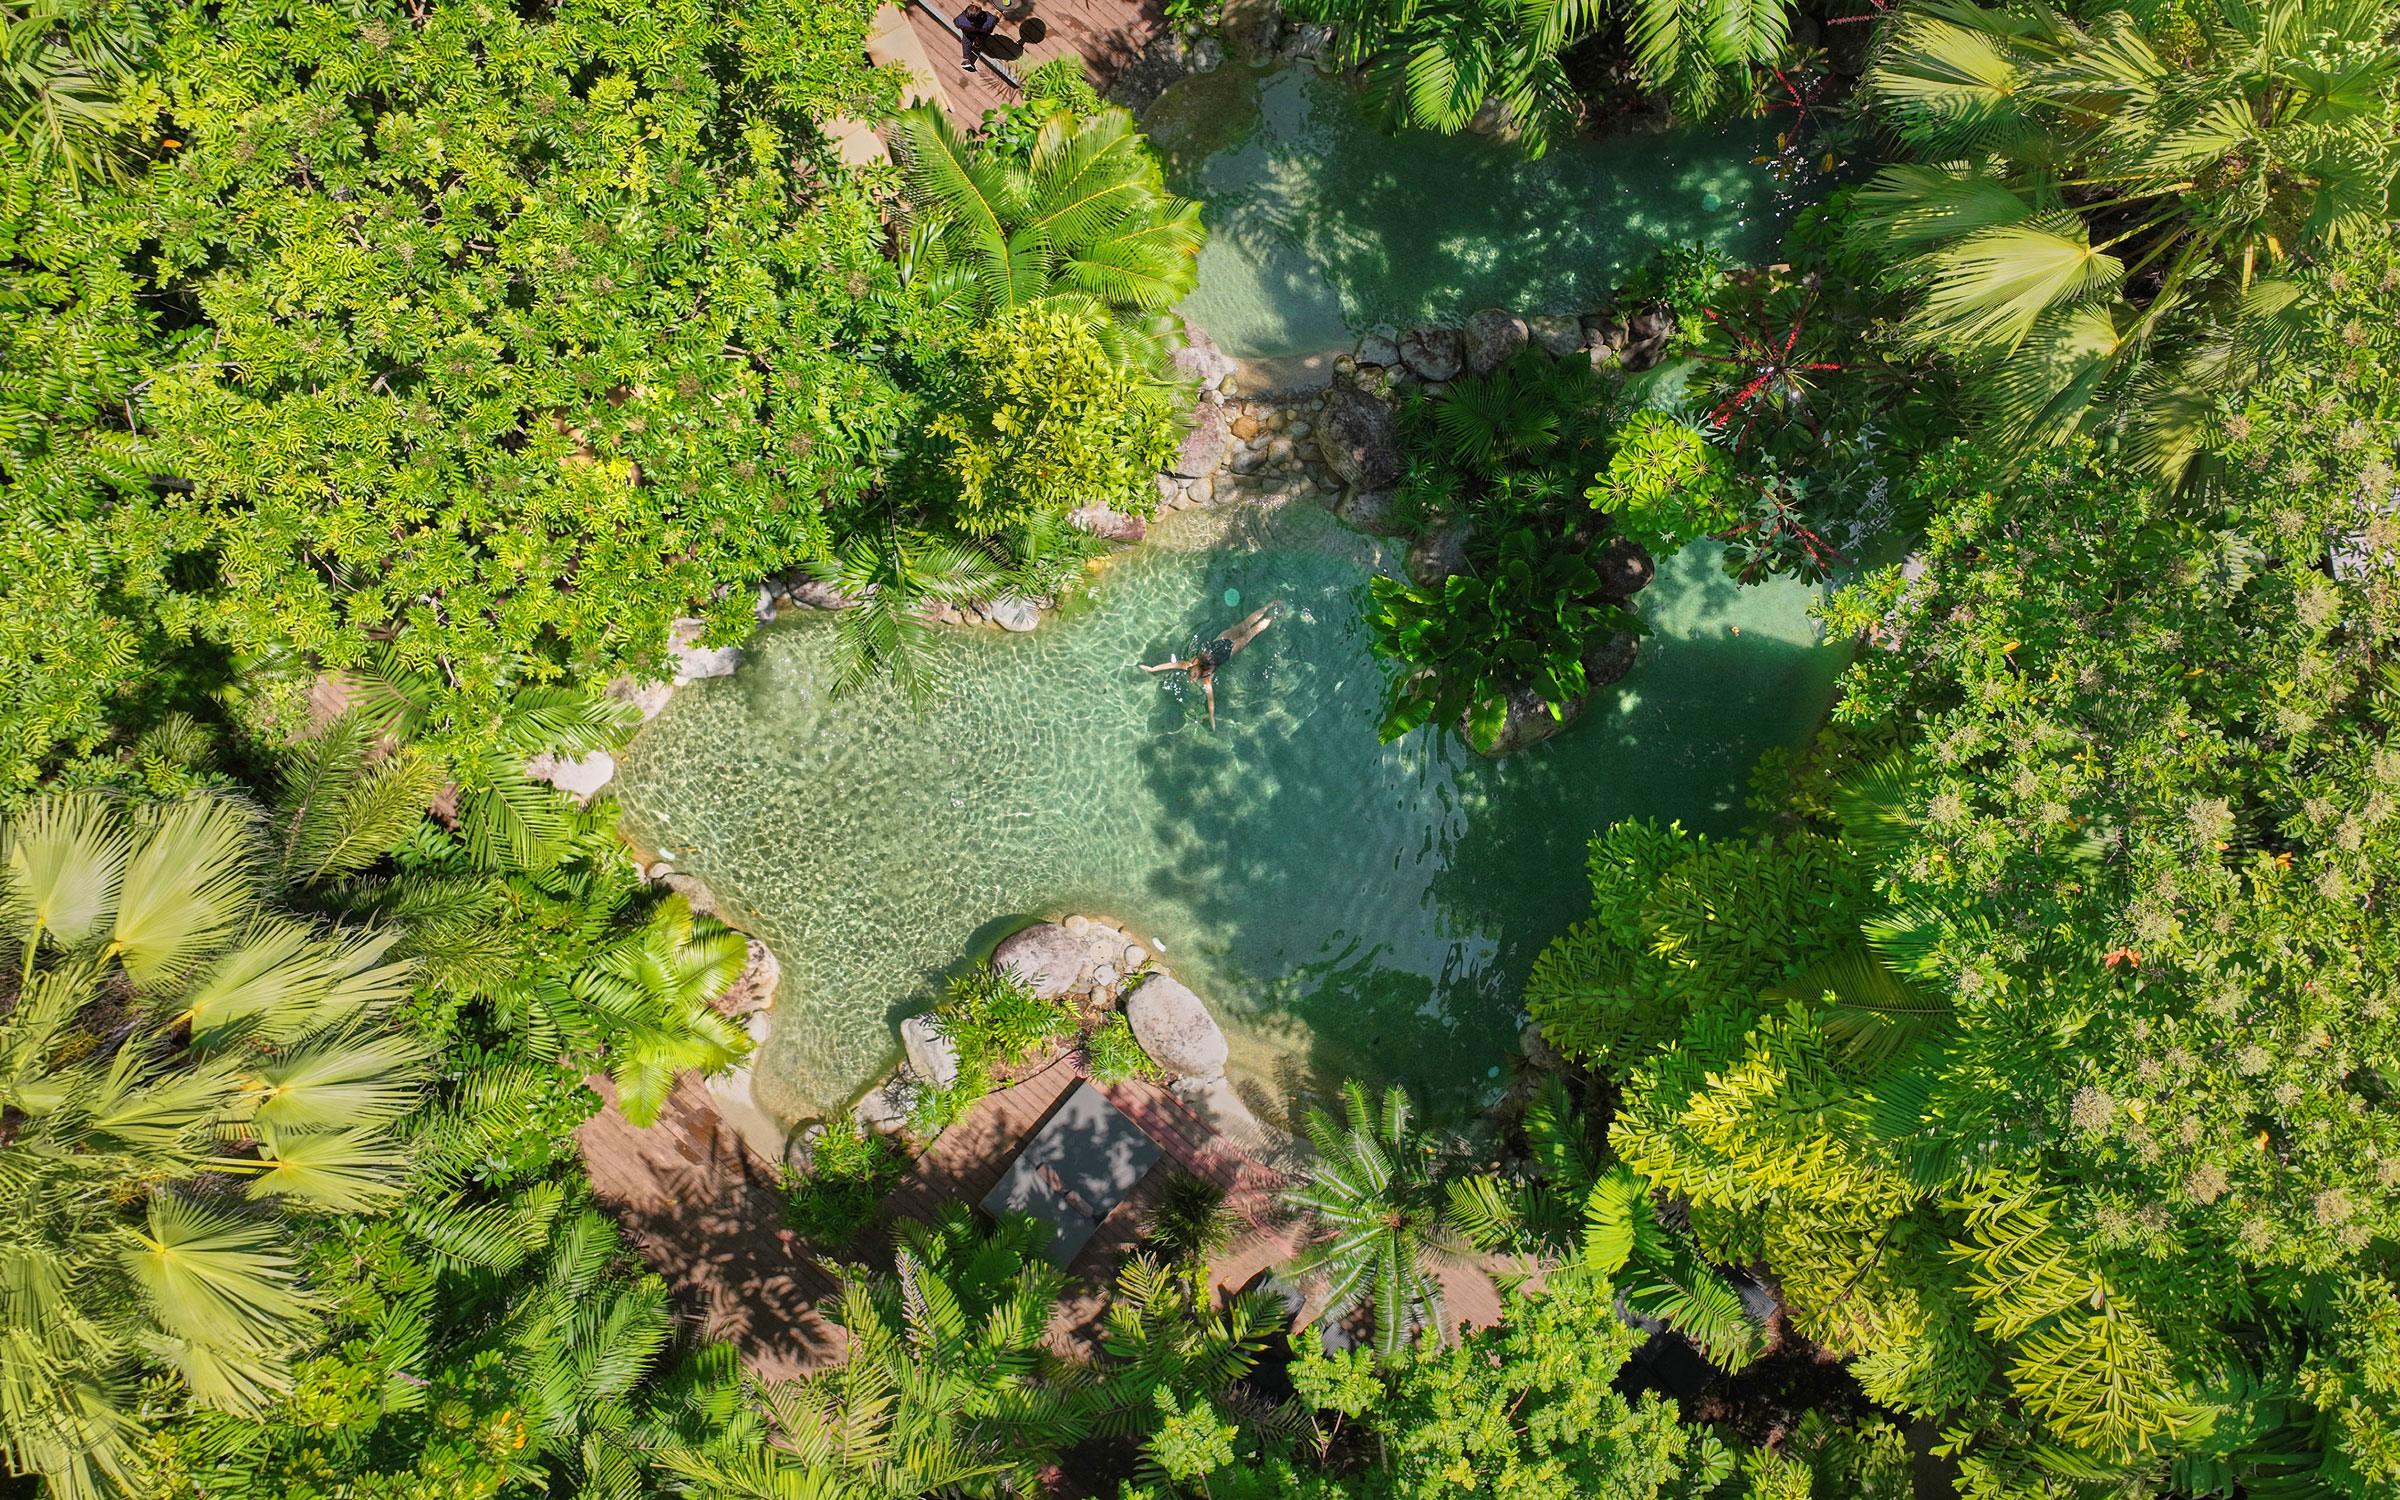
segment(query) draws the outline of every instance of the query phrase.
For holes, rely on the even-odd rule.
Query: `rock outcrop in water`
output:
[[[1361,491],[1386,490],[1401,473],[1401,459],[1388,406],[1350,385],[1328,393],[1315,429],[1316,444],[1327,466],[1350,488]]]
[[[1401,363],[1416,377],[1427,382],[1446,382],[1457,377],[1465,363],[1464,339],[1459,330],[1452,328],[1427,328],[1406,332],[1399,341]]]
[[[1161,974],[1145,981],[1126,1002],[1126,1016],[1136,1039],[1151,1058],[1183,1080],[1206,1083],[1223,1077],[1230,1054],[1228,1041],[1206,1006],[1186,985]]]
[[[1529,331],[1525,321],[1503,309],[1487,309],[1476,313],[1469,319],[1464,332],[1465,363],[1469,372],[1478,375],[1490,374],[1513,359],[1528,346]]]
[[[1087,966],[1082,947],[1067,929],[1057,924],[1042,922],[1003,939],[992,956],[993,967],[1025,981],[1041,999],[1054,999],[1076,988]]]

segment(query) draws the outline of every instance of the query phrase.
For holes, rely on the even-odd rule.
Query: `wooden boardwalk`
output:
[[[1225,1188],[1227,1203],[1240,1225],[1235,1242],[1211,1267],[1218,1288],[1237,1289],[1259,1271],[1289,1258],[1294,1248],[1291,1230],[1276,1206],[1284,1178],[1242,1154],[1189,1112],[1162,1086],[1140,1081],[1093,1085],[1164,1150],[1159,1161],[1104,1220],[1067,1270],[1070,1283],[1050,1336],[1061,1354],[1086,1357],[1094,1351],[1102,1312],[1119,1264],[1134,1249],[1165,1181],[1181,1170]],[[886,1219],[929,1218],[947,1201],[981,1202],[1072,1087],[1087,1076],[1078,1051],[1061,1050],[1007,1088],[995,1090],[933,1144],[883,1206]]]
[[[619,1218],[629,1241],[667,1280],[684,1315],[700,1333],[733,1341],[749,1368],[766,1380],[798,1376],[842,1358],[845,1336],[818,1308],[837,1291],[833,1278],[783,1226],[784,1199],[777,1170],[748,1148],[724,1121],[698,1075],[682,1075],[654,1127],[637,1129],[619,1112],[605,1075],[587,1080],[609,1103],[576,1131],[598,1199]],[[1135,1248],[1164,1183],[1180,1170],[1223,1187],[1238,1226],[1234,1242],[1212,1262],[1212,1283],[1221,1293],[1234,1290],[1296,1253],[1299,1228],[1278,1207],[1284,1177],[1239,1151],[1158,1084],[1133,1081],[1094,1086],[1164,1150],[1160,1160],[1111,1213],[1068,1268],[1069,1283],[1049,1332],[1051,1345],[1064,1357],[1091,1357],[1118,1265]],[[947,1202],[980,1203],[1075,1083],[1086,1077],[1080,1052],[1069,1049],[1035,1061],[1012,1086],[994,1090],[932,1144],[882,1206],[882,1225],[904,1217],[929,1219]],[[1479,1267],[1442,1271],[1453,1316],[1462,1323],[1491,1324],[1500,1314],[1497,1289]],[[853,1250],[888,1262],[883,1234],[870,1231]]]
[[[749,1149],[722,1119],[698,1074],[682,1074],[654,1127],[634,1127],[616,1108],[613,1088],[604,1075],[587,1080],[609,1103],[576,1132],[597,1197],[619,1220],[633,1246],[667,1279],[681,1310],[700,1332],[734,1342],[749,1367],[768,1380],[795,1376],[841,1357],[845,1335],[817,1311],[817,1303],[835,1292],[834,1283],[783,1227],[783,1199],[778,1172]]]
[[[1103,94],[1113,95],[1168,38],[1160,0],[1027,0],[1002,12],[1000,61],[1018,79],[1051,57],[1079,55],[1087,76]],[[930,0],[935,12],[913,2],[907,6],[908,20],[941,83],[950,114],[962,125],[976,125],[984,113],[1017,101],[1018,95],[987,64],[971,75],[959,69],[959,41],[938,17],[953,17],[965,8],[965,0]],[[998,9],[997,0],[987,0],[987,8]]]

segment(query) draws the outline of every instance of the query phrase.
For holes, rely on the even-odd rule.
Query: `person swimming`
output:
[[[1202,686],[1208,705],[1210,725],[1214,727],[1214,681],[1218,669],[1271,625],[1274,613],[1283,606],[1283,600],[1272,601],[1217,637],[1191,658],[1174,659],[1156,665],[1142,664],[1140,669],[1153,673],[1183,670]]]

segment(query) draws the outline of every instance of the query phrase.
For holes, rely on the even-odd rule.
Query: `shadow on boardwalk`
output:
[[[704,1333],[734,1342],[751,1370],[769,1380],[798,1375],[841,1359],[845,1336],[817,1308],[836,1291],[834,1279],[783,1227],[783,1197],[776,1172],[725,1126],[697,1075],[681,1076],[656,1125],[644,1131],[624,1120],[605,1077],[589,1080],[609,1104],[577,1131],[597,1196],[620,1219],[632,1244],[668,1281],[684,1314]],[[1094,1086],[1164,1150],[1160,1160],[1108,1216],[1069,1268],[1069,1283],[1048,1337],[1062,1356],[1091,1357],[1117,1267],[1135,1247],[1165,1181],[1180,1170],[1220,1185],[1238,1225],[1235,1241],[1211,1263],[1214,1286],[1229,1292],[1292,1256],[1299,1230],[1278,1208],[1285,1177],[1240,1152],[1158,1085],[1132,1081]],[[851,1248],[849,1257],[888,1261],[888,1225],[899,1217],[930,1218],[948,1201],[981,1202],[1076,1082],[1086,1077],[1081,1053],[1068,1049],[1036,1062],[937,1138],[882,1207],[881,1223]],[[1462,1322],[1487,1324],[1499,1316],[1497,1292],[1482,1274],[1445,1273],[1453,1314]]]

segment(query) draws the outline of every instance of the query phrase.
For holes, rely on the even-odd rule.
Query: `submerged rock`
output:
[[[1502,309],[1487,309],[1476,313],[1469,319],[1464,332],[1465,359],[1468,370],[1477,375],[1489,374],[1506,364],[1525,348],[1529,335],[1526,323],[1512,313]]]
[[[1406,567],[1410,579],[1421,587],[1434,587],[1468,568],[1467,545],[1473,534],[1472,527],[1464,522],[1452,522],[1418,539],[1409,549]]]
[[[1168,976],[1158,975],[1146,980],[1126,1002],[1126,1016],[1137,1041],[1153,1059],[1182,1078],[1208,1080],[1222,1077],[1229,1054],[1229,1044],[1203,1002],[1188,987]]]
[[[1372,535],[1391,536],[1402,534],[1402,528],[1392,519],[1393,493],[1386,489],[1349,492],[1337,503],[1336,514],[1341,520],[1355,529]]]
[[[1433,328],[1411,331],[1403,335],[1399,342],[1401,362],[1413,374],[1426,382],[1446,382],[1456,377],[1464,366],[1464,338],[1458,329]]]
[[[1642,545],[1629,537],[1619,534],[1610,537],[1591,557],[1592,565],[1601,578],[1604,595],[1611,603],[1624,603],[1649,585],[1655,575],[1655,563]]]
[[[864,1095],[853,1107],[853,1117],[868,1131],[879,1134],[894,1134],[905,1128],[908,1122],[914,1090],[906,1079],[897,1074]]]
[[[1171,362],[1178,371],[1200,383],[1203,388],[1215,389],[1225,376],[1233,374],[1237,368],[1236,361],[1224,354],[1206,329],[1187,324],[1187,345],[1173,352]]]
[[[993,954],[993,966],[1026,982],[1040,998],[1052,999],[1076,987],[1089,961],[1082,944],[1063,927],[1054,923],[1042,923],[1022,930],[1001,941]]]
[[[1386,489],[1398,477],[1402,466],[1389,410],[1382,402],[1356,389],[1345,388],[1332,391],[1312,432],[1325,463],[1344,484],[1358,490]]]

